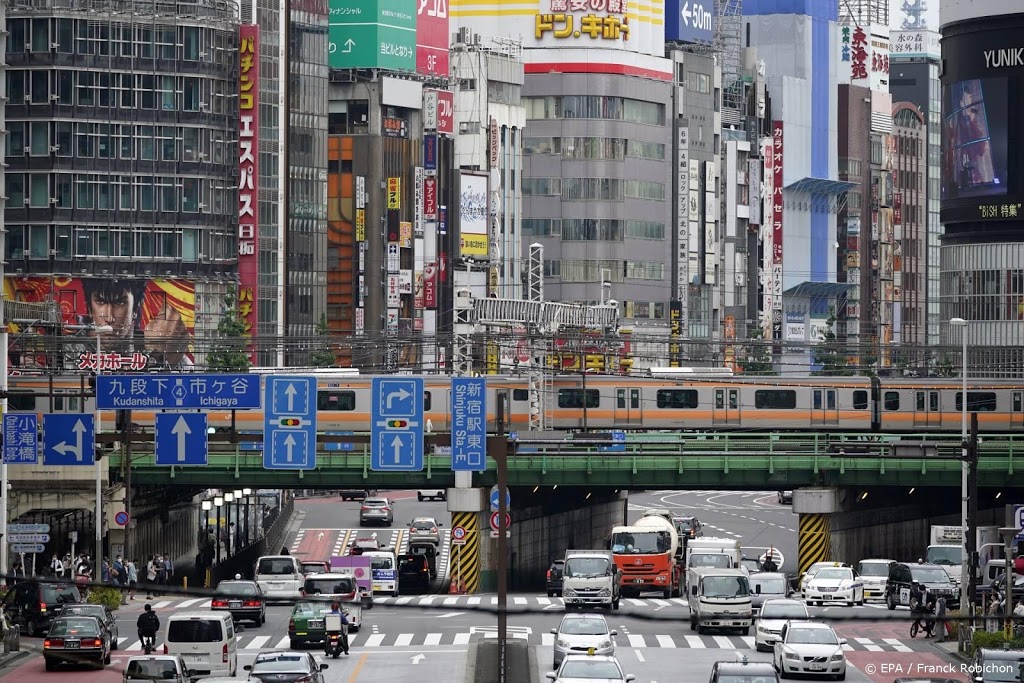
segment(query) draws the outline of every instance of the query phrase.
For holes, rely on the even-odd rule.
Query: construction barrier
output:
[[[457,594],[473,594],[480,591],[480,534],[477,528],[478,524],[479,513],[471,512],[453,512],[452,517],[452,529],[459,527],[466,530],[465,543],[460,546],[452,542],[448,563],[451,579],[450,592]]]
[[[799,514],[798,544],[798,573],[803,574],[813,563],[831,560],[831,541],[830,520],[828,514]]]

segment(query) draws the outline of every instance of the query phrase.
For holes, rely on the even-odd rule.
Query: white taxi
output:
[[[818,570],[808,582],[804,594],[807,603],[812,606],[826,602],[844,602],[850,606],[864,604],[864,584],[860,577],[855,570],[849,567],[826,567]]]
[[[892,567],[896,562],[888,559],[865,559],[858,563],[857,571],[865,587],[864,594],[866,601],[874,598],[884,600],[887,581]]]
[[[851,566],[845,563],[828,561],[830,562],[818,562],[813,564],[800,576],[798,589],[802,597],[806,597],[806,588],[812,578],[820,569],[828,567],[847,567]]]

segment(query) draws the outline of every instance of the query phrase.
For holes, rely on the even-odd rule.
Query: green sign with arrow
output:
[[[375,68],[414,72],[416,65],[416,0],[330,0],[329,25],[329,68],[337,69]]]

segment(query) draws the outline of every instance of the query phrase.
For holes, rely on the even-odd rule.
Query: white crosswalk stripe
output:
[[[467,604],[471,606],[478,605],[482,602],[480,597],[471,597],[469,598],[468,599]]]
[[[394,646],[399,647],[406,647],[411,645],[414,635],[415,634],[401,634],[395,639]]]
[[[542,646],[547,647],[553,647],[555,640],[554,634],[548,633],[542,633]]]
[[[143,648],[141,641],[136,641],[127,647],[122,647],[122,649],[127,650],[135,651],[136,650],[142,650]]]
[[[664,648],[675,648],[676,646],[674,641],[671,636],[665,635],[657,635],[656,638],[659,647]]]
[[[908,647],[896,639],[887,638],[882,640],[896,651],[899,652],[912,652],[912,649]]]
[[[258,649],[263,648],[270,639],[270,636],[256,636],[249,642],[245,645],[243,649],[250,650],[254,650]]]
[[[646,648],[646,643],[642,635],[634,634],[628,634],[627,637],[630,647],[639,648]]]
[[[755,638],[751,636],[740,636],[741,639],[746,646],[753,649],[755,646]]]
[[[439,645],[441,641],[443,634],[441,633],[430,633],[426,635],[423,645],[427,646],[434,645]]]
[[[174,603],[174,601],[161,601],[151,605],[153,609],[159,609],[168,607]]]
[[[527,603],[527,598],[523,597],[515,597],[513,598],[515,606],[516,605],[526,605]]]
[[[874,644],[871,639],[863,638],[856,638],[855,640],[860,644],[864,646],[868,651],[872,651],[877,652],[883,651],[883,648],[879,646]]]
[[[714,641],[722,648],[725,649],[733,648],[734,646],[733,641],[729,637],[717,635],[718,636],[713,636]]]
[[[379,647],[383,642],[385,637],[384,634],[378,634],[373,634],[369,636],[363,646],[364,647],[372,648],[373,647]]]
[[[467,632],[456,633],[453,642],[454,645],[465,645],[469,643],[471,634]]]
[[[453,606],[457,604],[460,598],[457,597],[449,597],[444,599],[443,606]]]
[[[684,636],[687,643],[688,647],[696,649],[701,649],[706,647],[702,639],[699,636],[689,635]]]
[[[196,599],[186,600],[182,602],[175,605],[176,608],[185,608],[193,606],[202,603],[207,600],[204,598],[198,598]]]
[[[285,636],[278,641],[274,649],[285,649],[289,648],[290,644],[290,640],[288,636]]]

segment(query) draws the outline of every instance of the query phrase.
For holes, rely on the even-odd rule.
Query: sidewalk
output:
[[[969,658],[959,652],[959,647],[958,643],[955,639],[951,641],[939,642],[932,641],[933,646],[942,654],[967,662]]]

